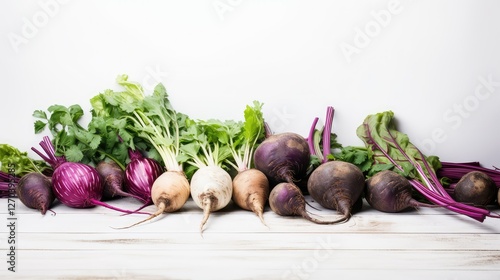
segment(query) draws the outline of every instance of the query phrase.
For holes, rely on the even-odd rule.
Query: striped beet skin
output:
[[[77,208],[88,208],[96,205],[91,201],[101,199],[103,191],[103,185],[102,180],[98,172],[91,166],[82,163],[66,162],[59,166],[54,172],[52,179],[54,192],[58,200],[62,203],[70,207]]]

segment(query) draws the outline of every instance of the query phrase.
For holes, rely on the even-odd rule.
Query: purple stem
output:
[[[460,207],[457,207],[456,203],[450,204],[447,199],[433,192],[423,185],[417,180],[411,178],[410,182],[415,189],[416,189],[430,201],[437,205],[443,206],[448,209],[457,213],[465,215],[470,217],[480,222],[483,222],[485,218],[485,215],[481,214],[476,211],[469,211],[465,210]],[[462,205],[457,205],[460,206]]]
[[[496,218],[500,217],[500,215],[494,214],[488,210],[469,205],[462,203],[456,202],[445,189],[441,184],[435,173],[428,163],[424,156],[419,149],[415,147],[421,157],[425,167],[428,173],[431,178],[431,181],[428,180],[426,175],[423,169],[418,162],[413,161],[404,151],[402,151],[399,145],[397,145],[401,152],[417,169],[430,185],[429,186],[443,198],[443,202],[449,205],[444,206],[449,209],[458,213],[464,214],[479,221],[484,221],[485,216],[493,217]],[[394,137],[389,133],[393,139],[395,141]]]
[[[15,192],[12,194],[11,188],[12,188],[10,183],[6,182],[0,182],[0,198],[3,198],[12,197],[13,194],[15,195]]]
[[[119,208],[106,203],[96,199],[90,199],[90,202],[94,205],[101,206],[117,211],[129,214],[135,214],[133,213],[142,214],[150,215],[151,213],[144,212],[140,212],[136,210],[128,210]]]
[[[316,153],[314,147],[314,134],[317,123],[319,119],[317,116],[313,121],[312,126],[311,126],[307,140],[311,156],[312,155],[316,155]]]
[[[268,123],[266,122],[264,122],[265,136],[265,138],[267,138],[271,136],[272,134],[273,136],[273,132],[270,127]]]
[[[327,107],[326,119],[324,128],[323,133],[323,163],[327,162],[328,160],[328,155],[330,154],[331,150],[331,136],[332,128],[334,113],[334,109],[331,105]]]
[[[480,166],[479,162],[467,162],[461,163],[445,162],[441,162],[442,167],[436,171],[440,177],[445,177],[450,179],[453,181],[458,181],[461,177],[469,172],[474,171],[480,171],[485,173],[492,178],[496,185],[500,188],[500,171],[494,167],[493,169],[487,168]]]
[[[434,172],[430,167],[423,154],[415,147],[421,156],[425,166],[431,177],[431,181],[426,175],[422,167],[419,163],[410,158],[402,149],[397,142],[393,135],[389,131],[390,139],[385,138],[385,140],[394,144],[401,153],[417,170],[421,175],[422,179],[426,182],[427,187],[414,179],[410,180],[413,186],[423,195],[432,202],[445,207],[448,209],[458,213],[466,215],[480,222],[484,221],[485,217],[486,216],[498,218],[500,215],[494,214],[487,210],[468,205],[454,201],[441,184]],[[383,150],[370,136],[371,143],[389,159],[399,170],[403,171],[402,167],[396,164],[395,160],[390,157],[388,153]],[[369,130],[369,126],[365,126]],[[371,133],[367,134],[371,136]]]
[[[144,157],[142,153],[141,152],[137,150],[129,149],[128,151],[130,160],[131,162],[135,160],[142,159]]]
[[[0,182],[17,182],[21,179],[13,174],[6,173],[2,171],[0,171]]]
[[[54,147],[48,136],[44,136],[42,141],[39,144],[42,148],[45,153],[46,154],[44,154],[35,148],[34,147],[30,148],[37,154],[55,170],[57,167],[66,161],[65,157],[61,156],[56,156]]]

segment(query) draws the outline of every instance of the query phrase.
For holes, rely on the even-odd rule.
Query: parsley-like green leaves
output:
[[[23,152],[12,146],[7,144],[0,144],[0,170],[8,174],[13,173],[16,177],[21,177],[26,174],[32,172],[38,172],[40,173],[49,172],[53,169],[42,160],[36,160],[32,159],[28,156],[27,152]]]

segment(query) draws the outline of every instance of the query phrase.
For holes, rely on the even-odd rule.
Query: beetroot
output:
[[[256,149],[254,155],[254,160],[255,168],[263,172],[268,178],[272,185],[282,182],[294,183],[306,176],[310,161],[310,153],[308,144],[305,138],[298,134],[290,132],[286,132],[272,135],[265,139]]]
[[[133,150],[129,150],[130,160],[125,170],[125,184],[127,192],[138,197],[143,201],[145,206],[152,204],[151,189],[154,182],[164,171],[164,169],[159,162],[151,158],[144,157],[139,151]]]
[[[471,171],[464,175],[455,186],[453,194],[458,202],[462,202],[472,204],[478,206],[485,206],[494,202],[494,201],[498,191],[495,183],[490,176],[485,173],[481,171]]]
[[[353,164],[341,161],[330,161],[322,164],[311,172],[307,185],[308,191],[312,198],[325,208],[336,210],[344,216],[339,221],[348,221],[352,215],[353,207],[359,199],[365,187],[365,178],[361,170]]]
[[[298,187],[291,183],[283,182],[276,185],[272,190],[269,197],[269,203],[272,211],[279,215],[284,216],[300,216],[312,222],[319,224],[330,224],[338,222],[338,220],[332,221],[328,221],[320,220],[311,216],[306,210],[306,202],[304,197],[302,193]]]
[[[133,197],[141,201],[144,201],[141,197],[125,192],[124,189],[125,171],[121,169],[117,163],[113,161],[102,161],[97,164],[96,169],[101,176],[104,182],[102,200],[108,200],[113,199],[119,197]]]
[[[412,187],[408,179],[401,175],[391,170],[387,170],[376,173],[366,181],[365,198],[370,206],[379,211],[391,213],[397,213],[411,207],[415,208],[422,207],[440,207],[440,206],[423,203],[416,200],[412,197]]]
[[[49,208],[55,200],[55,196],[52,190],[52,184],[50,178],[40,173],[36,172],[31,172],[21,177],[15,189],[16,194],[21,202],[26,206],[30,208],[39,210],[44,215]]]

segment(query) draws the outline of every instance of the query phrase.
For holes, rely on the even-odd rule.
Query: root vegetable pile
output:
[[[35,134],[48,130],[53,137],[44,136],[40,144],[42,151],[31,148],[42,160],[31,159],[28,155],[7,144],[0,144],[0,197],[13,197],[10,185],[16,185],[15,194],[23,204],[44,214],[54,206],[55,200],[71,208],[86,208],[101,206],[128,214],[149,214],[141,219],[119,229],[130,228],[154,219],[165,213],[180,211],[190,198],[199,209],[201,218],[198,230],[202,233],[208,227],[210,214],[228,207],[232,201],[238,207],[257,217],[256,222],[268,226],[264,218],[267,205],[277,216],[298,216],[317,224],[337,224],[348,222],[355,213],[361,212],[365,201],[374,210],[391,213],[413,210],[420,207],[443,208],[482,222],[487,218],[500,218],[500,214],[491,207],[500,204],[500,170],[496,168],[484,168],[477,162],[441,162],[437,156],[426,156],[411,142],[408,136],[395,128],[392,111],[368,115],[355,132],[365,145],[361,147],[343,146],[336,142],[338,136],[332,132],[334,109],[328,105],[324,126],[317,128],[319,118],[315,118],[306,138],[296,132],[288,131],[272,134],[262,112],[263,103],[256,101],[245,107],[242,120],[194,120],[174,109],[164,86],[158,83],[151,94],[147,94],[139,83],[128,80],[128,75],[119,75],[116,80],[121,90],[106,90],[90,98],[91,118],[86,127],[82,126],[83,109],[77,104],[66,107],[58,104],[33,112]],[[311,214],[307,209],[306,195],[310,196],[320,207],[337,211],[338,217],[327,219]],[[134,210],[121,209],[108,203],[121,198],[129,198],[138,204]],[[147,207],[155,207],[153,212],[140,212]]]

